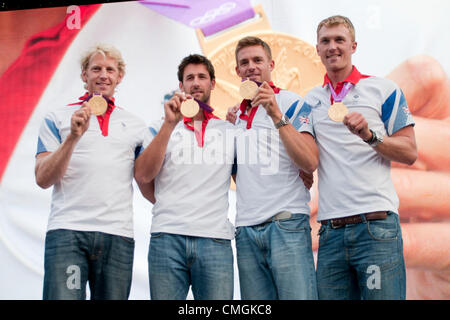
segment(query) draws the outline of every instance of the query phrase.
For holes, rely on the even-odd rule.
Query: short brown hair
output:
[[[252,36],[249,36],[242,38],[238,43],[235,50],[235,54],[236,64],[239,65],[238,58],[238,52],[242,49],[246,47],[260,45],[258,46],[262,46],[266,53],[270,61],[271,59],[272,61],[272,55],[270,47],[266,42],[261,39],[257,37]]]
[[[351,37],[352,41],[355,41],[355,30],[353,25],[349,18],[339,15],[335,15],[325,19],[320,22],[317,28],[317,39],[319,36],[319,32],[322,27],[329,27],[338,25],[342,24],[349,30]]]
[[[197,64],[195,65],[201,64],[205,65],[211,79],[212,80],[216,79],[215,78],[215,71],[213,66],[210,60],[204,56],[197,54],[191,54],[183,59],[178,67],[178,71],[177,75],[180,82],[183,82],[184,70],[185,69],[187,65],[192,64]]]

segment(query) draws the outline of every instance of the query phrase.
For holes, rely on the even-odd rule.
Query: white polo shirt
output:
[[[123,109],[116,106],[111,113],[109,121],[108,136],[103,136],[96,116],[91,115],[89,127],[80,139],[76,145],[63,178],[54,185],[52,196],[51,210],[48,223],[48,230],[59,229],[67,229],[81,231],[96,231],[133,238],[133,189],[132,185],[134,162],[140,151],[149,143],[151,136],[148,128],[142,120]],[[79,104],[55,109],[46,115],[39,132],[38,147],[37,153],[48,152],[55,152],[70,132],[72,114],[79,109]]]
[[[175,127],[170,138],[161,170],[155,179],[155,194],[156,202],[153,207],[153,218],[151,226],[151,232],[161,232],[199,237],[229,239],[234,239],[234,227],[228,218],[228,195],[230,184],[231,172],[234,161],[234,134],[233,125],[223,120],[212,118],[208,122],[204,135],[204,146],[200,147],[193,131],[188,129],[182,121]],[[150,129],[155,137],[163,122],[162,121]]]
[[[251,128],[247,129],[247,121],[240,118],[241,110],[237,114],[236,127],[239,128],[236,135],[237,173],[236,181],[237,189],[237,205],[236,226],[250,226],[260,224],[280,212],[285,210],[295,213],[310,214],[310,209],[307,203],[310,201],[310,194],[299,175],[299,169],[291,160],[285,149],[278,132],[263,106],[259,105],[251,123]],[[300,132],[306,132],[313,133],[312,124],[309,118],[310,106],[298,95],[290,91],[282,90],[274,95],[282,112],[287,115],[295,128]]]
[[[305,98],[312,107],[312,117],[316,139],[319,150],[318,185],[319,189],[319,198],[318,221],[377,211],[389,211],[398,212],[399,201],[391,179],[390,170],[390,162],[381,156],[358,136],[351,133],[342,122],[334,122],[328,116],[328,109],[331,104],[330,98],[331,94],[329,87],[325,84],[321,87],[316,87],[309,92]],[[362,114],[368,122],[368,127],[377,132],[389,136],[401,129],[414,123],[403,94],[399,87],[392,80],[376,77],[362,77],[355,67],[353,73],[349,77],[357,83],[350,89],[343,102],[351,112],[357,112]]]

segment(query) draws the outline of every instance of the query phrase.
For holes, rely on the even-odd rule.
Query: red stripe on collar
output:
[[[349,82],[355,85],[362,79],[370,77],[369,75],[364,75],[359,72],[355,66],[353,66],[351,74],[343,81],[337,83],[335,88],[334,89],[337,95],[338,94],[340,93],[345,83]],[[323,87],[327,86],[328,84],[332,85],[331,81],[326,73],[324,77],[324,82],[322,86]],[[331,99],[331,103],[334,103],[334,99],[331,95],[330,101]]]
[[[202,126],[201,131],[188,123],[194,119],[187,117],[183,117],[184,124],[186,128],[194,132],[199,148],[204,146],[204,137],[207,125],[208,125],[209,120],[213,118],[216,119],[220,119],[211,112],[207,112],[206,110],[202,110],[205,117],[205,118],[202,122]]]

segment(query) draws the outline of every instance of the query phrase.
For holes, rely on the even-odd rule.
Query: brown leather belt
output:
[[[374,212],[363,214],[345,217],[332,219],[328,220],[322,220],[320,221],[322,225],[325,225],[329,223],[327,222],[331,222],[332,229],[333,228],[338,228],[344,226],[348,224],[356,224],[364,222],[363,221],[361,215],[364,215],[366,220],[370,221],[371,220],[382,220],[387,218],[387,212],[385,211],[381,211],[377,212]]]

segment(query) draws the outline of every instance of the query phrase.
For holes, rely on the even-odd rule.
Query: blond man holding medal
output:
[[[105,45],[98,45],[86,53],[81,62],[81,77],[88,91],[77,102],[52,109],[44,118],[39,134],[35,171],[37,185],[45,189],[53,186],[52,204],[45,244],[44,280],[43,299],[86,299],[86,283],[89,282],[91,299],[127,299],[130,293],[134,254],[132,197],[133,193],[132,180],[135,159],[150,140],[150,134],[144,122],[122,108],[115,105],[114,92],[125,73],[125,65],[119,51],[113,47]],[[145,191],[150,186],[142,185],[143,194]]]
[[[148,257],[150,290],[151,299],[185,300],[191,286],[195,300],[233,299],[234,274],[231,241],[234,237],[234,228],[228,218],[228,195],[235,153],[232,125],[216,117],[210,104],[210,95],[215,86],[215,71],[210,61],[204,56],[194,54],[184,58],[178,67],[179,91],[164,104],[165,118],[152,129],[155,137],[136,162],[136,179],[145,185],[154,182],[154,204]]]
[[[319,299],[405,299],[406,279],[402,237],[398,214],[398,199],[390,175],[390,162],[394,161],[410,165],[416,161],[417,153],[412,117],[401,89],[392,81],[378,77],[363,75],[352,64],[351,58],[357,47],[354,28],[350,20],[342,16],[332,16],[322,21],[317,28],[317,51],[327,71],[323,86],[314,88],[305,98],[312,107],[312,116],[315,135],[319,150],[320,161],[318,170],[319,198],[318,220],[321,224],[317,268],[317,278]]]

